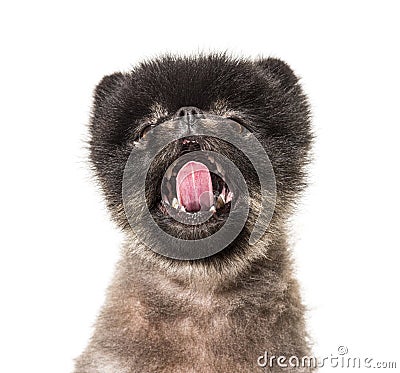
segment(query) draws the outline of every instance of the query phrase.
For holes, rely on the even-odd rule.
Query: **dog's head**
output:
[[[235,164],[243,176],[247,186],[250,210],[247,223],[238,237],[219,253],[200,261],[208,264],[225,260],[242,262],[266,253],[268,241],[279,228],[279,224],[290,209],[297,195],[304,188],[304,171],[312,138],[309,121],[308,104],[296,77],[288,65],[277,59],[271,58],[252,61],[214,54],[194,57],[179,57],[167,56],[143,63],[129,73],[118,73],[104,77],[96,89],[90,131],[90,158],[100,182],[114,220],[127,232],[131,232],[123,201],[123,183],[124,171],[131,153],[140,145],[144,150],[161,140],[171,131],[177,132],[176,138],[164,146],[151,161],[146,178],[145,199],[152,217],[159,227],[170,235],[185,240],[196,240],[211,236],[223,226],[243,196],[239,188],[235,191],[235,179],[228,185],[224,179],[226,171],[222,164],[206,152],[216,152]],[[271,225],[258,244],[252,247],[247,243],[252,226],[260,214],[261,199],[259,174],[247,155],[252,153],[251,145],[244,135],[242,143],[236,146],[219,136],[195,133],[196,123],[212,123],[214,129],[226,125],[236,128],[238,133],[249,131],[266,152],[273,168],[276,182],[276,205]],[[147,259],[162,261],[170,261],[142,247],[135,252]],[[172,127],[165,126],[156,136],[149,136],[153,129],[168,122]],[[208,220],[200,222],[202,214],[210,215]],[[208,155],[201,159],[201,152]],[[186,223],[197,220],[196,224]],[[135,207],[135,201],[129,202]]]

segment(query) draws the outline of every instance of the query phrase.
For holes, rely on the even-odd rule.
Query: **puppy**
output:
[[[166,56],[142,63],[128,73],[117,73],[104,77],[95,90],[90,129],[90,160],[103,192],[112,218],[125,234],[121,258],[88,346],[76,362],[75,373],[162,373],[215,372],[308,371],[305,367],[285,367],[273,362],[262,369],[259,357],[267,351],[269,356],[302,357],[310,354],[304,319],[304,308],[300,299],[298,285],[292,274],[292,265],[287,243],[286,222],[305,183],[306,170],[312,139],[307,100],[294,73],[286,63],[274,58],[253,60],[232,58],[224,53],[186,57]],[[266,157],[255,156],[263,165],[267,159],[272,168],[275,188],[273,202],[263,206],[270,216],[263,215],[262,180],[251,157],[257,151],[250,139],[256,139]],[[224,183],[224,171],[217,175],[218,162],[195,161],[206,151],[219,154],[233,163],[240,172],[248,189],[247,197],[236,185]],[[176,133],[176,138],[158,149],[146,171],[145,190],[139,191],[131,186],[130,194],[124,194],[124,174],[131,169],[130,177],[144,165],[141,159],[168,136]],[[244,199],[249,205],[244,224],[226,246],[212,239],[228,222]],[[188,247],[207,238],[209,243],[200,249],[174,255],[161,238],[163,234],[186,243]],[[236,144],[216,135],[228,125],[238,127]],[[140,221],[144,210],[149,212],[151,219],[160,229],[160,236]],[[179,210],[179,215],[190,220],[209,213],[208,219],[194,224],[179,220],[172,210]],[[251,245],[251,234],[257,224],[264,230]],[[195,130],[197,123],[213,129],[213,135]],[[186,163],[173,165],[185,154]],[[137,224],[131,224],[129,213],[136,219]]]

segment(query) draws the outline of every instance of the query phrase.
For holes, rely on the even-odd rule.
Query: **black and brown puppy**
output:
[[[293,277],[285,224],[297,197],[305,185],[305,169],[312,140],[307,100],[292,70],[282,61],[272,58],[253,61],[214,54],[194,57],[167,56],[143,63],[129,73],[118,73],[105,77],[96,88],[90,128],[90,158],[114,220],[125,232],[126,238],[117,270],[97,322],[94,334],[86,350],[77,360],[75,373],[122,373],[253,372],[264,370],[257,363],[257,358],[263,354],[301,357],[309,353],[304,322],[304,309],[299,296],[298,284]],[[239,167],[249,187],[250,211],[248,222],[235,240],[216,255],[197,260],[177,260],[155,253],[139,240],[140,231],[133,232],[125,215],[122,197],[122,182],[125,165],[132,150],[149,129],[174,117],[199,112],[233,119],[252,132],[264,148],[272,164],[276,180],[276,206],[271,222],[261,239],[254,245],[248,244],[251,222],[260,214],[260,182],[254,169],[242,152],[223,140],[204,136],[189,139],[195,150],[213,150],[227,157]],[[191,240],[208,235],[229,215],[229,208],[219,206],[214,218],[204,224],[189,226],[173,219],[163,208],[160,185],[162,176],[173,161],[191,151],[187,141],[178,140],[168,146],[154,161],[148,175],[146,194],[149,208],[156,223],[172,235]],[[274,371],[286,370],[275,365]],[[211,189],[219,189],[213,181]],[[299,373],[302,368],[291,369]]]

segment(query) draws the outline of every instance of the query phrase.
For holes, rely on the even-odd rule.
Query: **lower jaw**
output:
[[[214,214],[206,221],[198,224],[194,221],[190,223],[183,223],[166,213],[162,211],[162,208],[157,207],[153,215],[155,221],[159,228],[171,236],[184,240],[198,240],[206,238],[214,234],[222,228],[227,220],[228,216],[226,213]]]
[[[207,221],[217,221],[226,220],[230,214],[231,208],[231,201],[222,207],[215,209],[204,211],[187,212],[179,208],[175,209],[169,205],[165,204],[165,202],[161,200],[150,209],[151,211],[156,212],[159,216],[163,216],[167,218],[174,219],[174,216],[186,217],[195,219],[196,217],[201,218],[206,216],[208,217]]]

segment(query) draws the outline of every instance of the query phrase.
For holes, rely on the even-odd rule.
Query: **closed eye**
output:
[[[145,138],[148,133],[156,126],[155,124],[151,124],[146,126],[141,130],[139,135],[139,139],[141,139]]]
[[[139,134],[135,136],[135,137],[134,141],[138,141],[141,139],[147,138],[146,137],[146,135],[155,127],[161,123],[166,121],[170,118],[166,117],[161,117],[156,121],[151,124],[145,124],[141,126],[143,127],[139,130]]]
[[[243,128],[243,127],[250,131],[249,127],[248,126],[243,120],[242,118],[235,116],[230,116],[226,118],[229,119],[237,123],[238,124],[237,128],[238,132],[242,132]]]
[[[146,138],[147,134],[157,125],[154,124],[147,124],[143,126],[142,127],[139,131],[135,131],[135,133],[133,136],[133,143],[135,143],[142,139]]]

